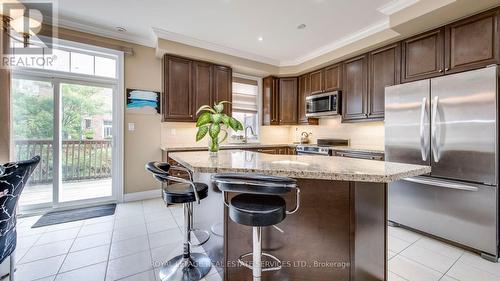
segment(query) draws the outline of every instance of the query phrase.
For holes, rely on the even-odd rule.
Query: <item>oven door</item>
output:
[[[333,115],[337,114],[337,93],[323,93],[325,94],[314,95],[306,97],[306,116],[309,117],[328,115]]]

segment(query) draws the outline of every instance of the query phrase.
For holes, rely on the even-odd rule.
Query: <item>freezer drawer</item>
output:
[[[497,241],[498,233],[496,221],[497,217],[497,187],[480,185],[472,185],[460,183],[456,186],[448,186],[447,182],[440,186],[402,180],[389,184],[388,192],[388,220],[467,246],[492,255],[497,255]],[[428,177],[417,177],[416,179],[422,179],[427,180]]]

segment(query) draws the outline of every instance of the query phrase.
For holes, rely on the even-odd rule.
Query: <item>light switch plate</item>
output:
[[[134,131],[135,129],[135,123],[128,123],[128,130],[130,131]]]

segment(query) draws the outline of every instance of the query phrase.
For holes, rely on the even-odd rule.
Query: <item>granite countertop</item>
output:
[[[170,157],[193,172],[208,173],[240,172],[257,173],[298,178],[351,181],[387,183],[406,178],[430,173],[432,167],[379,161],[330,156],[292,155],[277,155],[238,150],[223,150],[218,152],[218,156],[210,157],[208,151],[184,152],[177,152],[170,154]]]
[[[224,150],[231,149],[259,148],[287,147],[291,147],[293,148],[300,144],[296,143],[290,144],[270,144],[250,143],[245,144],[226,144],[219,147]],[[348,145],[346,146],[328,146],[332,149],[338,151],[352,151],[356,152],[377,153],[384,153],[384,148],[379,146],[355,145]],[[161,149],[166,152],[192,151],[198,151],[207,150],[207,147],[197,146],[185,147],[162,147]],[[303,145],[318,146],[315,144],[301,144]]]

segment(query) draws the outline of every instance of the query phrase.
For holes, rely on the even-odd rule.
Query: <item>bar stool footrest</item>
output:
[[[276,257],[270,254],[266,253],[263,252],[262,255],[270,258],[276,262],[277,264],[277,266],[271,267],[263,267],[262,270],[263,272],[270,271],[276,271],[281,269],[282,267],[282,262]],[[254,255],[252,254],[254,253],[250,252],[239,256],[238,260],[239,264],[249,269],[253,269],[253,266],[247,262],[246,263],[243,259],[250,256],[250,257]]]

